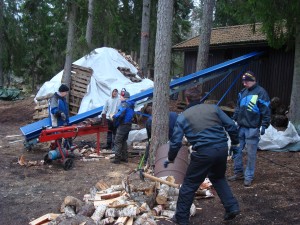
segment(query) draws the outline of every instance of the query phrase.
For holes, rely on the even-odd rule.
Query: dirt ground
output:
[[[99,180],[103,180],[110,184],[120,184],[121,180],[131,169],[136,168],[139,160],[138,156],[129,159],[129,164],[113,165],[107,159],[91,162],[84,162],[76,158],[73,170],[65,171],[60,163],[55,162],[51,165],[46,165],[26,167],[17,164],[18,158],[23,154],[27,160],[42,160],[48,149],[45,145],[38,145],[30,151],[25,150],[22,141],[11,143],[22,138],[18,137],[10,138],[6,136],[21,134],[20,127],[32,122],[34,104],[33,98],[28,98],[11,102],[0,101],[0,171],[1,175],[0,190],[0,225],[20,225],[27,224],[32,220],[48,213],[59,213],[60,206],[66,196],[70,195],[82,199]],[[300,215],[299,211],[300,197],[299,191],[300,183],[300,152],[292,152],[282,153],[266,151],[258,151],[256,178],[251,188],[244,188],[242,181],[229,183],[240,204],[241,213],[235,220],[225,223],[227,224],[300,224]],[[191,218],[191,224],[206,224],[210,225],[223,224],[223,208],[217,195],[215,198],[195,200],[195,205],[203,209],[197,211],[197,215]],[[228,163],[228,175],[232,175],[232,162]],[[85,140],[84,136],[76,138],[78,142]],[[159,222],[159,224],[167,224],[167,222]]]

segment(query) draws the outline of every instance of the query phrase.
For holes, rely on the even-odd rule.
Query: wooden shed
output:
[[[256,24],[255,26],[248,24],[246,25],[241,25],[222,27],[212,29],[209,53],[209,67],[246,54],[255,51],[264,51],[264,55],[259,60],[249,63],[246,70],[252,70],[257,76],[258,83],[266,89],[269,94],[270,98],[275,97],[275,96],[280,98],[283,104],[289,105],[292,86],[294,61],[294,49],[289,50],[285,47],[280,49],[274,49],[269,47],[265,36],[261,31],[261,24]],[[184,75],[187,75],[196,72],[196,65],[199,42],[199,36],[187,40],[173,46],[171,50],[184,52]],[[237,70],[218,88],[212,93],[211,99],[220,99],[233,81],[235,76],[241,71]],[[225,105],[230,101],[236,102],[237,94],[243,87],[240,81],[229,92],[221,105]],[[208,91],[222,78],[218,78],[205,83],[203,86],[203,91]]]

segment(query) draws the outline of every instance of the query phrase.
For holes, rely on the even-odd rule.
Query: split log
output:
[[[43,223],[51,221],[56,219],[60,214],[59,214],[50,213],[46,214],[34,220],[29,223],[31,225],[39,225]]]
[[[76,214],[81,208],[83,204],[84,203],[80,200],[76,198],[71,196],[67,196],[64,200],[64,201],[61,206],[61,212],[64,212],[65,207],[68,206],[73,206],[75,209]]]
[[[171,201],[170,203],[169,201],[166,205],[166,208],[167,210],[176,211],[177,203],[177,201]],[[196,214],[196,207],[194,203],[191,205],[190,211],[190,215],[193,216]]]
[[[98,190],[104,190],[109,188],[109,187],[105,181],[101,180],[99,181],[98,181],[96,185],[95,185]]]
[[[117,191],[117,192],[108,193],[104,194],[99,194],[101,195],[95,194],[99,196],[101,200],[105,200],[115,198],[121,196],[122,192],[121,191]]]
[[[107,205],[100,204],[100,206],[99,204],[95,211],[91,217],[96,223],[98,223],[104,215],[107,208]]]
[[[165,206],[166,209],[174,211],[176,210],[177,201],[171,201],[167,202],[167,204]]]
[[[123,185],[110,185],[112,186],[108,189],[111,189],[113,191],[123,191],[124,189]]]
[[[163,209],[162,205],[158,205],[151,210],[151,214],[155,216],[159,216],[161,213],[161,212]]]
[[[76,215],[74,210],[72,206],[65,206],[64,211],[65,214],[67,218],[71,218],[75,216]]]
[[[88,202],[93,200],[93,199],[91,195],[92,194],[85,194],[83,198],[83,201],[87,203]]]
[[[150,215],[146,213],[142,214],[143,215],[136,217],[138,218],[134,221],[133,225],[155,225],[157,224],[151,215]]]
[[[139,209],[141,213],[148,212],[151,210],[147,203],[144,202],[140,207]]]
[[[134,218],[132,217],[130,217],[126,223],[125,225],[133,225]]]
[[[128,198],[124,196],[119,196],[119,197],[112,199],[104,200],[100,200],[95,197],[94,204],[95,208],[96,207],[101,204],[103,204],[107,206],[117,200],[126,199]]]
[[[108,208],[105,213],[105,216],[108,217],[136,217],[140,212],[138,208],[139,207],[130,206],[128,206],[124,208]]]
[[[68,218],[60,222],[54,224],[65,225],[76,224],[93,225],[97,225],[91,218],[80,215],[75,215],[74,217],[70,218]]]
[[[115,223],[113,224],[116,225],[125,225],[129,218],[130,217],[119,217]]]
[[[168,191],[168,196],[178,196],[179,194],[179,189],[178,188],[170,187]]]
[[[162,210],[161,212],[161,216],[165,216],[166,217],[171,218],[175,215],[175,211],[169,210]]]
[[[118,200],[117,200],[109,204],[108,205],[109,208],[120,208],[125,207],[130,205],[134,205],[137,203],[126,201],[126,199],[120,199]]]
[[[83,205],[77,214],[80,215],[86,216],[87,217],[91,217],[95,211],[95,208],[93,204],[89,203],[88,203],[84,205]]]
[[[177,201],[178,200],[178,196],[168,196],[168,201]]]
[[[110,217],[103,219],[99,222],[98,221],[97,225],[104,225],[111,224],[115,221],[114,218]]]
[[[151,194],[153,195],[148,195],[148,196],[143,194],[142,192],[132,192],[131,195],[131,199],[136,202],[139,204],[137,205],[143,205],[141,204],[145,203],[151,208],[153,208],[155,204],[156,193]]]
[[[170,187],[167,185],[166,184],[162,184],[156,198],[156,202],[161,205],[163,205],[167,203],[168,194]]]
[[[156,186],[155,182],[147,181],[148,180],[143,181],[138,178],[138,179],[131,180],[129,184],[130,190],[132,192],[142,192],[146,195],[152,195],[152,193],[156,191]]]

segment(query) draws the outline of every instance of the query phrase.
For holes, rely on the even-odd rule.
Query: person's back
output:
[[[167,168],[169,163],[173,163],[182,145],[182,139],[184,135],[192,146],[193,152],[191,153],[190,162],[182,185],[180,189],[176,208],[176,212],[172,220],[177,223],[184,225],[189,224],[190,208],[194,198],[195,193],[206,177],[210,179],[225,209],[224,220],[230,220],[237,216],[240,212],[238,203],[231,191],[226,181],[225,176],[228,150],[226,130],[230,136],[232,147],[239,144],[237,128],[235,124],[218,106],[210,104],[198,104],[201,97],[201,91],[196,87],[185,90],[185,95],[189,106],[183,113],[178,116],[170,142],[170,146],[168,154],[168,158],[164,163],[164,167]]]

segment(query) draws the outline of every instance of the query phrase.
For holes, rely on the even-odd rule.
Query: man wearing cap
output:
[[[244,186],[247,187],[251,186],[254,177],[256,158],[257,149],[260,136],[265,134],[265,131],[268,127],[270,123],[270,107],[269,109],[270,100],[268,95],[264,88],[263,88],[257,84],[255,75],[252,71],[248,71],[242,75],[242,81],[245,88],[238,94],[237,106],[234,114],[232,118],[236,121],[239,127],[239,136],[240,146],[237,151],[233,153],[234,167],[234,175],[228,178],[229,181],[244,180]],[[247,163],[245,171],[243,165],[243,158],[242,151],[246,146],[247,154]]]
[[[228,151],[227,136],[225,129],[230,137],[232,146],[237,146],[239,143],[237,126],[217,105],[209,104],[200,104],[201,94],[201,90],[195,87],[186,90],[185,95],[188,105],[187,109],[178,116],[170,142],[170,148],[168,154],[168,158],[164,163],[164,167],[167,168],[169,163],[174,161],[182,145],[182,139],[184,135],[192,146],[194,151],[191,154],[191,158],[182,186],[180,187],[175,216],[171,219],[178,224],[183,225],[189,225],[190,209],[196,192],[202,182],[208,177],[212,183],[225,209],[224,220],[230,220],[236,217],[240,212],[238,201],[233,195],[225,177]]]
[[[118,111],[113,117],[113,123],[117,130],[116,131],[116,135],[115,137],[113,150],[115,153],[115,157],[112,161],[112,163],[118,164],[122,161],[123,162],[128,162],[128,158],[127,143],[128,136],[131,129],[133,116],[134,116],[134,106],[135,102],[129,100],[131,94],[124,89],[121,92],[120,96],[121,104],[119,107]]]
[[[56,127],[66,125],[70,124],[69,123],[69,112],[68,105],[65,98],[68,93],[69,89],[65,84],[61,84],[61,85],[58,90],[51,98],[49,104],[49,111],[51,122],[50,120],[51,124],[52,127]]]
[[[105,114],[108,124],[109,131],[107,133],[107,145],[103,148],[110,149],[111,149],[113,145],[115,133],[115,129],[113,125],[113,123],[111,117],[112,116],[116,113],[120,104],[120,100],[118,96],[118,89],[114,89],[111,94],[111,98],[107,99],[103,108],[103,110],[99,118],[102,118],[102,115]]]

